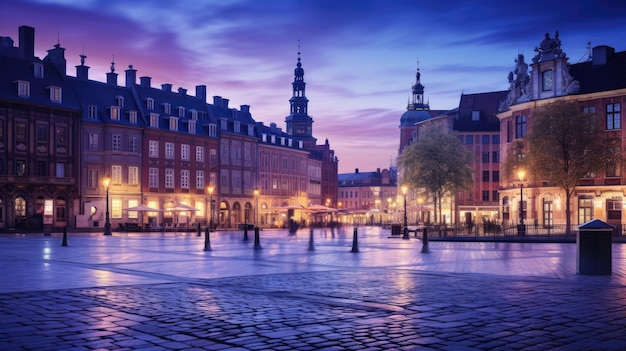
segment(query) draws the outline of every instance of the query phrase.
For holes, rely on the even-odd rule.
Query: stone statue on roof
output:
[[[559,38],[559,34],[558,29],[555,33],[555,37],[553,38],[550,37],[549,33],[546,33],[544,38],[538,47],[535,47],[534,51],[538,54],[533,58],[533,62],[539,62],[556,58],[563,57],[564,54],[561,48],[561,41]]]

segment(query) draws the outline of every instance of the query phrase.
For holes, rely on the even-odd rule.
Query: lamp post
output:
[[[408,229],[407,212],[407,194],[408,190],[407,186],[402,186],[403,199],[404,205],[404,224],[403,239],[409,239]]]
[[[375,199],[375,206],[378,213],[377,213],[379,217],[379,222],[381,222],[380,201],[381,203],[380,199]],[[375,216],[373,216],[373,222],[376,222],[375,221]],[[371,223],[373,224],[375,223]],[[381,224],[383,223],[379,223]]]
[[[212,185],[208,185],[207,188],[207,192],[208,192],[210,197],[209,204],[209,208],[210,214],[209,219],[210,217],[209,224],[209,231],[211,231],[213,226],[213,207],[212,196],[214,191],[214,187]]]
[[[254,225],[256,229],[258,226],[258,204],[260,192],[259,189],[254,189],[253,193],[255,198],[255,210],[254,216],[255,214],[254,221]]]
[[[106,176],[103,181],[103,184],[105,188],[106,194],[106,205],[105,218],[104,231],[104,235],[112,235],[111,228],[110,218],[109,213],[109,189],[110,179]]]
[[[388,202],[387,208],[388,220],[388,224],[391,225],[391,198],[387,198],[387,204]]]
[[[526,228],[524,223],[523,202],[523,182],[525,173],[523,170],[519,170],[518,175],[520,183],[520,192],[519,213],[519,217],[520,223],[518,227],[518,233],[520,236],[524,236],[526,232]]]

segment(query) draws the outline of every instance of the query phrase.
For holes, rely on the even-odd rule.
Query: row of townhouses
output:
[[[215,95],[209,104],[206,85],[196,85],[194,95],[183,88],[173,89],[171,83],[153,87],[150,76],[139,76],[132,64],[125,69],[121,83],[113,61],[104,82],[90,79],[85,55],[81,55],[75,76],[68,75],[64,48],[57,43],[42,60],[35,56],[35,28],[23,26],[19,28],[19,46],[9,37],[0,37],[0,228],[5,230],[57,228],[62,227],[91,229],[104,228],[106,222],[114,228],[151,228],[211,223],[219,228],[235,228],[244,223],[268,227],[285,225],[287,219],[283,209],[337,203],[337,180],[338,160],[328,141],[318,145],[312,129],[313,119],[308,115],[304,76],[299,52],[294,77],[290,114],[286,118],[286,132],[273,123],[268,126],[254,120],[248,105],[230,107],[228,99]]]

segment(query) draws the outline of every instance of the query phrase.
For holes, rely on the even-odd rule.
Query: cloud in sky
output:
[[[91,79],[104,81],[114,54],[118,73],[132,63],[139,76],[152,76],[155,87],[166,82],[192,90],[197,85],[206,84],[209,94],[230,99],[232,106],[250,105],[255,120],[283,126],[287,114],[299,42],[309,101],[309,113],[314,119],[314,134],[320,142],[328,138],[340,161],[340,172],[386,168],[397,154],[398,126],[414,84],[418,58],[427,101],[433,109],[445,110],[457,107],[461,93],[475,93],[507,89],[507,73],[512,69],[518,52],[531,59],[544,34],[559,31],[563,49],[574,63],[586,56],[586,45],[610,45],[621,51],[626,49],[620,45],[626,35],[626,3],[608,0],[530,1],[513,3],[484,0],[466,1],[379,0],[359,1],[318,0],[314,1],[252,0],[199,1],[193,0],[136,0],[131,2],[122,0],[15,0],[2,5],[3,20],[0,24],[0,35],[16,38],[19,25],[33,26],[36,30],[36,54],[41,57],[58,41],[65,49],[69,67],[79,64],[78,54],[86,53]]]

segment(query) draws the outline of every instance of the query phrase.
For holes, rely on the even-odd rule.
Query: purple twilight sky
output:
[[[528,63],[534,55],[534,49],[548,31],[552,37],[558,29],[564,50],[573,64],[586,58],[587,44],[614,46],[618,52],[626,49],[626,2],[610,0],[504,1],[338,0],[133,0],[11,0],[0,5],[0,36],[10,36],[17,42],[19,25],[35,26],[36,55],[42,58],[58,42],[65,48],[69,72],[74,76],[81,52],[86,55],[91,79],[104,81],[114,54],[118,74],[133,64],[139,76],[152,76],[153,87],[168,83],[194,91],[196,85],[206,84],[209,97],[217,95],[230,99],[231,106],[250,105],[254,120],[277,124],[284,130],[299,42],[309,102],[309,113],[314,119],[313,132],[321,144],[327,137],[340,161],[340,173],[387,168],[397,155],[399,118],[405,110],[414,82],[418,59],[427,101],[432,109],[452,109],[458,105],[461,93],[477,93],[507,89],[508,74],[518,53],[524,53]]]

